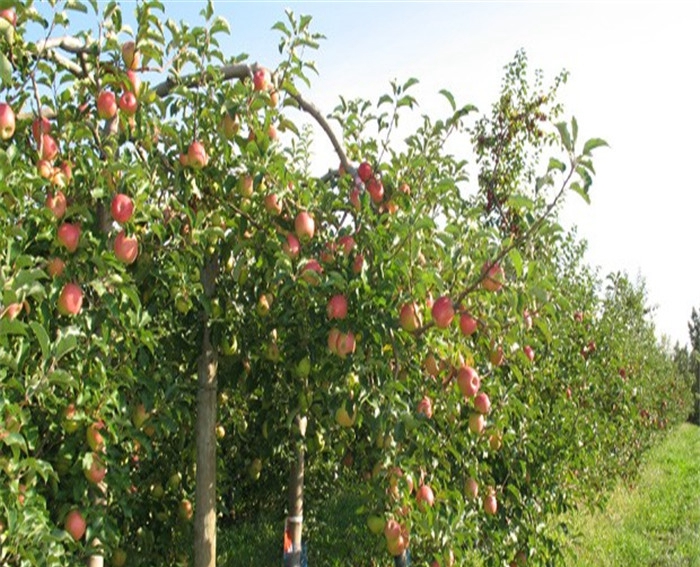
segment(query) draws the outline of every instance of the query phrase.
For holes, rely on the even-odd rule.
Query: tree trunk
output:
[[[203,329],[202,350],[198,365],[198,378],[196,432],[196,446],[197,450],[194,531],[194,567],[216,567],[216,427],[217,411],[217,375],[218,355],[211,343],[210,329],[208,317],[205,312],[203,319]],[[214,293],[218,264],[215,258],[209,260],[202,273],[205,294],[210,299]]]
[[[286,530],[292,545],[291,553],[285,553],[284,558],[284,567],[301,567],[302,545],[303,503],[304,461],[304,449],[303,444],[300,439],[295,442],[295,450],[296,458],[292,465],[290,470],[289,489],[289,511],[287,522]]]

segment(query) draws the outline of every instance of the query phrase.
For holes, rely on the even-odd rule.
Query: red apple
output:
[[[131,264],[136,260],[139,251],[138,240],[135,236],[127,236],[125,232],[121,231],[114,240],[114,252],[117,259],[126,264]]]
[[[10,8],[5,8],[7,9],[0,10],[0,18],[7,20],[15,28],[17,21],[17,16],[15,10]]]
[[[470,432],[477,434],[481,434],[484,430],[485,424],[484,420],[484,416],[480,413],[471,413],[469,417],[468,425]]]
[[[367,183],[366,188],[372,200],[376,204],[382,203],[384,196],[384,190],[382,182],[375,177],[371,177]]]
[[[96,453],[92,453],[92,457],[90,467],[84,470],[84,473],[88,481],[94,484],[98,484],[104,480],[107,470],[101,458]]]
[[[67,515],[65,519],[64,528],[71,536],[76,541],[81,540],[86,531],[86,522],[81,513],[77,510],[72,510]]]
[[[371,165],[367,162],[362,162],[358,167],[358,175],[361,181],[365,183],[370,179],[373,173]]]
[[[454,310],[452,300],[446,296],[442,296],[433,303],[431,311],[433,320],[438,328],[448,328],[454,319]]]
[[[389,519],[385,524],[384,529],[384,534],[387,541],[394,540],[398,539],[401,535],[402,530],[401,526],[397,521],[393,519]]]
[[[108,120],[113,118],[117,113],[118,108],[116,96],[113,92],[107,91],[103,91],[98,95],[97,102],[97,113],[100,118]]]
[[[274,141],[278,139],[278,132],[275,126],[271,124],[270,124],[267,131],[267,136],[268,134],[269,139]]]
[[[282,211],[282,205],[278,198],[276,194],[272,193],[265,196],[264,201],[264,205],[266,209],[270,214],[279,215]]]
[[[480,386],[480,378],[477,372],[471,367],[464,365],[459,369],[457,381],[458,382],[458,386],[464,397],[473,397],[478,393]]]
[[[347,298],[341,294],[335,294],[329,301],[327,305],[327,315],[329,320],[338,319],[343,319],[347,316],[348,308]]]
[[[134,211],[134,204],[131,198],[127,195],[122,193],[118,193],[113,198],[111,202],[111,212],[113,219],[122,224],[129,221]]]
[[[41,159],[37,163],[37,170],[40,176],[45,179],[51,179],[54,173],[54,169],[52,165],[49,161]]]
[[[341,331],[337,328],[333,328],[329,331],[328,338],[328,342],[327,340],[329,350],[336,355],[338,352],[338,339],[341,335]]]
[[[12,108],[9,104],[2,102],[4,103],[0,103],[0,139],[7,140],[11,138],[15,131],[15,114]]]
[[[206,166],[209,161],[209,157],[202,143],[198,141],[193,141],[189,146],[187,154],[188,165],[196,169],[200,169]]]
[[[44,117],[34,119],[32,126],[32,134],[34,139],[37,144],[40,143],[43,134],[50,134],[51,128],[51,123],[48,118]]]
[[[140,55],[136,48],[135,41],[128,41],[123,44],[121,49],[122,55],[122,59],[126,68],[133,70],[137,69],[140,65]]]
[[[498,509],[497,500],[493,488],[490,488],[487,493],[484,497],[483,502],[483,507],[486,514],[491,515],[495,515]]]
[[[355,247],[355,241],[353,237],[349,235],[344,235],[339,237],[337,243],[339,248],[347,258]]]
[[[138,96],[140,92],[142,83],[140,78],[138,74],[132,70],[126,70],[126,75],[129,82],[124,84],[124,89],[129,90]]]
[[[459,323],[461,332],[466,336],[470,336],[477,330],[478,324],[477,320],[468,313],[462,313],[460,317]]]
[[[418,304],[413,302],[403,304],[401,309],[399,318],[401,327],[408,332],[413,332],[422,326]]]
[[[356,341],[353,332],[349,332],[347,333],[342,333],[338,336],[337,347],[337,353],[341,358],[345,358],[346,355],[354,353],[356,348]]]
[[[323,269],[318,261],[314,259],[310,259],[304,266],[301,271],[300,277],[310,285],[316,285],[320,282],[321,274],[323,273]]]
[[[489,414],[491,407],[491,403],[489,398],[487,394],[481,392],[475,396],[474,401],[474,406],[477,411],[481,414]]]
[[[50,276],[54,278],[61,276],[65,268],[65,262],[59,258],[56,257],[49,260],[47,264],[47,271]]]
[[[100,432],[104,427],[104,422],[98,421],[88,426],[86,433],[86,439],[89,446],[93,452],[105,452],[105,445],[104,438]]]
[[[138,102],[135,94],[130,91],[126,91],[120,96],[118,104],[119,108],[124,114],[128,116],[132,116],[136,113],[138,106]]]
[[[268,89],[271,85],[271,75],[268,69],[264,68],[259,68],[254,72],[253,77],[254,90],[259,91],[263,91]]]
[[[12,303],[8,305],[5,309],[0,312],[0,318],[6,318],[10,320],[16,319],[23,307],[23,303],[19,303],[15,302],[17,303]]]
[[[306,211],[300,211],[295,218],[295,232],[297,236],[302,242],[310,240],[313,238],[315,230],[315,222],[312,216]]]
[[[58,297],[58,312],[62,315],[78,315],[83,305],[83,291],[78,284],[71,283],[67,283],[63,288],[60,295]]]
[[[48,134],[43,134],[41,140],[41,159],[51,162],[57,157],[59,152],[58,145],[54,138]]]
[[[416,499],[419,507],[422,511],[424,509],[426,504],[430,507],[434,506],[435,497],[432,489],[430,486],[423,484],[418,490],[416,494]]]
[[[65,176],[66,183],[70,182],[72,178],[72,166],[71,162],[63,161],[59,167],[60,172]]]
[[[57,219],[63,217],[67,209],[67,203],[66,198],[62,191],[58,191],[53,195],[49,195],[46,200],[46,205],[52,212]]]
[[[427,396],[424,396],[417,405],[416,411],[417,413],[425,415],[428,419],[432,418],[433,412],[431,399]]]
[[[300,254],[301,248],[300,242],[294,234],[288,233],[285,241],[282,245],[282,248],[285,254],[287,254],[291,259],[296,258]]]
[[[78,248],[81,231],[80,226],[65,222],[58,227],[57,235],[59,242],[71,253],[75,252]]]
[[[486,262],[482,268],[482,274],[486,274],[481,283],[483,288],[489,291],[495,292],[502,288],[504,277],[504,272],[502,267],[497,263],[492,263]]]
[[[534,351],[530,345],[526,345],[523,347],[523,351],[526,356],[531,362],[534,361],[535,355]]]

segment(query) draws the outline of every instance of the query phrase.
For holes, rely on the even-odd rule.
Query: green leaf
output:
[[[42,352],[42,356],[45,360],[49,357],[50,351],[50,339],[48,334],[42,325],[35,321],[29,323],[39,343]]]
[[[78,0],[67,0],[65,7],[67,10],[71,10],[87,14],[88,10],[84,4]]]
[[[583,152],[584,155],[590,155],[592,150],[599,147],[609,147],[608,143],[604,140],[600,138],[593,138],[586,141],[584,145]]]
[[[572,117],[571,123],[572,131],[573,145],[577,144],[576,143],[578,132],[578,125],[575,117]]]
[[[57,362],[59,360],[69,352],[75,349],[78,343],[78,330],[75,328],[69,328],[59,336],[58,340],[54,346],[54,356]]]
[[[25,453],[27,449],[26,441],[23,436],[19,433],[9,433],[2,438],[3,442],[8,446],[19,446]]]
[[[566,165],[561,161],[555,158],[550,158],[547,171],[557,170],[563,172],[565,172],[566,168]]]
[[[569,188],[581,196],[587,204],[590,204],[590,198],[587,191],[583,188],[577,183],[572,183]]]
[[[517,277],[521,279],[523,272],[523,260],[522,256],[517,248],[512,248],[508,254],[508,256],[516,272]]]
[[[76,379],[68,372],[64,370],[58,370],[52,371],[48,378],[50,383],[54,384],[68,388],[74,388],[78,386]]]
[[[454,97],[451,92],[445,89],[439,90],[439,94],[443,95],[448,101],[453,111],[453,113],[456,109],[456,103]]]
[[[555,125],[559,133],[561,141],[565,149],[571,152],[573,147],[572,145],[571,136],[568,130],[567,124],[564,122],[560,122]]]
[[[7,57],[4,52],[0,52],[0,78],[4,84],[8,85],[11,83],[12,75],[12,65]]]

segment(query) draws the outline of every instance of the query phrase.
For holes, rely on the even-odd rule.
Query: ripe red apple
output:
[[[421,319],[418,304],[413,302],[403,304],[401,309],[399,318],[401,327],[408,332],[413,332],[421,327]]]
[[[266,90],[270,87],[271,83],[271,76],[269,70],[265,68],[259,68],[254,72],[253,77],[254,90],[258,91],[262,91]]]
[[[318,261],[314,259],[310,259],[304,266],[301,271],[300,277],[310,285],[316,285],[320,282],[323,271],[322,267]]]
[[[43,134],[50,134],[51,128],[51,123],[48,118],[44,117],[39,118],[37,117],[32,123],[32,134],[34,139],[37,144],[40,143]]]
[[[306,211],[300,211],[295,218],[295,233],[301,242],[307,241],[313,238],[315,230],[315,222],[312,216]]]
[[[384,535],[387,541],[394,540],[398,539],[401,535],[402,530],[401,526],[397,521],[393,519],[389,519],[384,526]]]
[[[117,113],[118,108],[116,96],[112,91],[101,91],[97,99],[97,113],[100,118],[108,120],[113,118]]]
[[[80,313],[82,307],[83,297],[83,293],[81,289],[77,284],[71,283],[67,283],[63,288],[59,296],[57,304],[59,313],[63,315],[76,315]]]
[[[135,115],[138,108],[138,102],[135,94],[130,91],[125,91],[120,97],[118,103],[119,108],[125,115],[130,116]]]
[[[126,264],[132,264],[137,258],[139,250],[138,239],[134,236],[127,236],[125,232],[121,231],[114,240],[114,252],[117,259]]]
[[[0,10],[0,18],[7,20],[15,28],[17,21],[17,16],[15,10],[10,8],[5,8],[7,9]]]
[[[376,204],[382,203],[384,196],[384,188],[382,182],[375,177],[371,177],[366,184],[366,188],[372,200]]]
[[[9,104],[2,102],[4,103],[0,103],[0,138],[3,140],[7,140],[11,138],[15,131],[15,114],[12,108]]]
[[[371,178],[373,173],[371,165],[367,162],[362,162],[358,167],[358,175],[361,181],[365,183]]]
[[[417,413],[425,415],[428,419],[432,418],[433,414],[432,403],[430,398],[426,395],[421,399],[417,405],[416,411]]]
[[[477,330],[478,324],[477,320],[468,313],[462,313],[460,317],[459,323],[461,332],[466,336],[470,336]]]
[[[48,261],[47,266],[47,271],[50,276],[54,278],[59,277],[63,272],[65,268],[65,262],[59,258],[53,258]]]
[[[526,345],[523,347],[523,351],[526,356],[531,362],[534,361],[535,355],[534,351],[530,345]]]
[[[49,162],[53,162],[57,156],[59,151],[57,142],[53,137],[48,134],[43,134],[41,140],[41,159],[45,160]]]
[[[338,319],[343,319],[347,316],[348,308],[348,303],[346,297],[341,294],[335,294],[329,301],[327,305],[327,315],[329,320]]]
[[[481,282],[483,288],[489,291],[495,292],[501,289],[504,281],[504,272],[502,267],[497,263],[492,263],[486,262],[482,268],[482,274],[487,274]]]
[[[131,198],[127,195],[122,193],[118,193],[113,198],[111,202],[111,212],[113,219],[122,224],[129,221],[134,211],[134,204]]]
[[[471,413],[469,417],[468,425],[470,432],[477,434],[481,434],[484,430],[485,425],[484,418],[483,414],[479,413]]]
[[[49,179],[53,176],[53,172],[54,168],[50,162],[42,159],[37,162],[37,170],[40,176],[45,179]]]
[[[474,501],[478,496],[479,489],[477,481],[473,478],[469,477],[465,482],[464,489],[465,495]]]
[[[71,162],[65,161],[64,160],[58,168],[65,179],[66,183],[70,182],[72,178],[72,166]]]
[[[131,70],[127,70],[126,74],[128,82],[123,85],[123,89],[132,91],[137,97],[140,93],[142,83],[140,77],[135,71]]]
[[[135,41],[127,41],[122,45],[121,49],[122,55],[122,59],[126,68],[132,70],[137,69],[140,65],[140,55],[136,48]]]
[[[491,487],[487,493],[484,497],[483,502],[483,507],[486,514],[491,515],[496,515],[498,507],[495,491]]]
[[[5,318],[12,320],[16,319],[23,307],[23,303],[14,302],[16,303],[10,303],[5,309],[0,312],[0,319]]]
[[[269,139],[274,141],[278,139],[278,132],[276,128],[273,124],[270,124],[267,131],[267,136],[268,134]]]
[[[67,203],[66,198],[62,191],[58,191],[53,195],[49,195],[46,200],[46,205],[52,212],[57,219],[63,217],[66,212],[67,208]]]
[[[351,253],[355,246],[355,241],[353,237],[349,235],[344,235],[339,237],[337,243],[339,248],[346,257],[350,256]]]
[[[67,515],[65,519],[64,528],[71,536],[76,541],[81,540],[86,531],[86,522],[81,513],[77,510],[72,510]]]
[[[477,411],[481,414],[489,414],[491,407],[491,403],[489,398],[487,394],[482,392],[475,396],[474,401],[474,406]]]
[[[104,424],[101,420],[89,425],[86,431],[86,439],[89,446],[93,452],[105,452],[105,443],[104,438],[100,432],[104,428]]]
[[[282,205],[278,198],[276,194],[272,193],[265,196],[264,201],[264,205],[266,209],[270,214],[279,215],[282,211]]]
[[[57,237],[60,243],[71,253],[75,252],[78,248],[81,231],[80,226],[65,222],[59,226],[57,233]]]
[[[431,311],[433,320],[438,328],[448,328],[454,319],[454,308],[451,299],[446,296],[442,296],[433,303]]]
[[[432,488],[429,486],[424,484],[417,490],[416,498],[418,506],[421,510],[425,509],[426,504],[430,507],[434,506],[435,497]]]
[[[198,141],[193,141],[189,146],[187,154],[188,165],[196,169],[200,169],[206,166],[209,161],[209,157],[202,143]]]
[[[463,396],[468,397],[473,397],[478,393],[480,386],[480,378],[476,370],[469,366],[464,365],[460,367],[457,380],[458,386]]]
[[[288,256],[293,259],[299,256],[301,250],[301,246],[299,241],[295,235],[291,233],[288,233],[285,242],[281,245],[284,252]]]
[[[102,460],[98,454],[92,453],[91,462],[89,468],[84,469],[84,473],[88,481],[94,484],[98,484],[104,480],[107,470]]]
[[[346,333],[342,333],[338,336],[337,347],[337,353],[341,358],[345,358],[346,355],[354,353],[356,348],[356,341],[353,332],[348,332]]]

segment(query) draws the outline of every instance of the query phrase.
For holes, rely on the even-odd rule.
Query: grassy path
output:
[[[670,433],[662,444],[650,451],[635,490],[618,487],[604,511],[591,515],[586,514],[579,517],[575,526],[580,533],[567,565],[572,567],[700,567],[700,428],[686,423]]]

